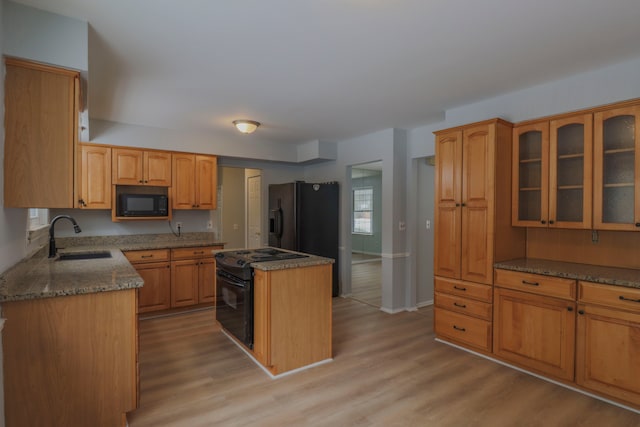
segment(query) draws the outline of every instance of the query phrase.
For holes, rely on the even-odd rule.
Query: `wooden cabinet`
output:
[[[111,179],[111,147],[83,143],[79,144],[80,150],[80,156],[79,175],[80,181],[78,186],[79,190],[76,207],[83,209],[111,209],[112,198]]]
[[[434,328],[437,335],[456,341],[483,352],[490,352],[492,343],[492,287],[489,285],[435,277],[435,313]]]
[[[144,286],[138,289],[138,312],[141,313],[166,309],[171,308],[171,274],[168,249],[154,250],[126,251],[125,255],[132,264],[138,273],[144,279]]]
[[[171,307],[178,307],[194,305],[198,303],[198,292],[199,278],[198,274],[199,260],[180,260],[171,262]]]
[[[173,153],[172,157],[173,167],[173,209],[194,209],[211,210],[216,209],[217,203],[217,156],[212,156],[184,153]]]
[[[171,302],[171,307],[179,307],[204,303],[215,303],[215,261],[212,251],[216,249],[222,249],[222,246],[207,246],[205,247],[192,247],[172,249],[171,254],[172,259]]]
[[[594,124],[594,228],[602,230],[640,231],[640,154],[640,105],[612,109],[595,113]]]
[[[513,224],[519,226],[538,227],[573,228],[590,229],[592,224],[592,114],[588,113],[514,126],[513,177]]]
[[[436,133],[435,216],[435,298],[436,306],[434,312],[436,335],[483,352],[492,352],[492,302],[493,262],[524,256],[525,243],[523,230],[512,227],[510,223],[511,209],[511,124],[497,119]]]
[[[331,359],[332,355],[332,264],[289,269],[266,271],[256,269],[254,281],[254,344],[253,353],[256,359],[274,375],[316,363]]]
[[[125,255],[135,268],[144,281],[144,286],[138,290],[138,311],[142,313],[201,304],[215,304],[215,262],[212,251],[216,249],[223,249],[222,245],[149,250],[126,251]]]
[[[513,290],[515,283],[503,282],[499,275],[503,270],[496,270],[496,280],[494,286],[494,293],[493,350],[495,355],[505,360],[542,374],[549,375],[563,380],[572,381],[574,377],[575,340],[575,303],[571,297],[561,299],[556,297],[557,293],[550,282],[548,287],[542,286],[549,277],[530,274],[524,274],[520,280],[527,292]],[[559,283],[569,288],[566,294],[575,295],[575,280],[571,283]],[[524,273],[508,272],[513,274],[510,279]]]
[[[113,184],[120,185],[144,185],[166,187],[172,186],[171,161],[171,153],[162,151],[146,150],[113,147]]]
[[[450,130],[436,132],[436,172],[435,179],[436,197],[435,220],[435,275],[480,283],[492,284],[493,280],[493,262],[524,255],[524,235],[522,231],[511,227],[509,218],[511,211],[511,124],[497,119]],[[502,233],[499,239],[494,238],[497,232]]]
[[[2,336],[4,375],[5,422],[7,426],[53,425],[58,426],[111,426],[124,425],[125,413],[135,409],[137,396],[137,339],[136,294],[134,289],[2,303],[3,316],[6,320]]]
[[[585,282],[579,282],[579,300],[577,322],[577,340],[576,380],[577,384],[588,389],[637,406],[640,405],[640,369],[638,369],[638,356],[640,352],[640,289],[611,286]]]
[[[79,93],[79,76],[78,72],[11,58],[5,58],[6,71],[4,84],[5,92],[4,187],[4,207],[47,208],[75,208],[74,186],[75,152],[78,135]]]

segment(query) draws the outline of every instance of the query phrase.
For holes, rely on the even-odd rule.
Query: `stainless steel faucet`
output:
[[[75,219],[68,215],[58,215],[51,220],[49,227],[49,258],[55,257],[57,252],[54,234],[54,229],[55,223],[59,220],[64,218],[67,219],[73,223],[74,232],[80,234],[81,230]]]

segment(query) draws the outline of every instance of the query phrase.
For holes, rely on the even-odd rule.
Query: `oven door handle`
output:
[[[217,271],[217,275],[227,283],[233,285],[237,287],[245,288],[247,281],[243,281],[226,272],[222,270],[218,269]]]

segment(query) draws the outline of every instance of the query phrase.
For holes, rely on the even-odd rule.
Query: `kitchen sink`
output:
[[[59,254],[58,260],[62,261],[65,260],[77,260],[90,259],[111,258],[112,256],[110,251],[87,251],[83,252],[75,252],[63,253]]]

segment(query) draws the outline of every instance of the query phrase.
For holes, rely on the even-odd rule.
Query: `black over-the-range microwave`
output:
[[[154,194],[143,194],[121,193],[117,199],[117,215],[124,217],[139,217],[168,216],[168,198],[166,195]]]

